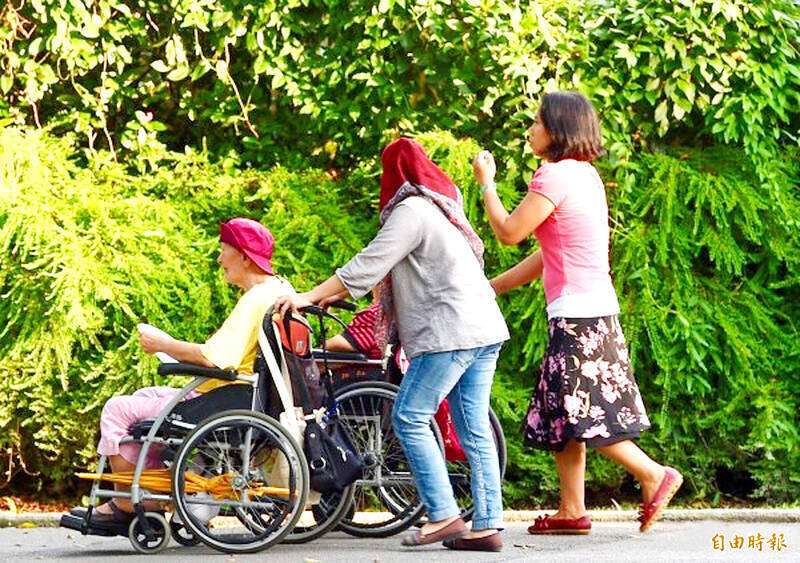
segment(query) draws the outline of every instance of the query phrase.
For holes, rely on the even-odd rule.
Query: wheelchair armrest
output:
[[[366,356],[360,353],[342,352],[335,352],[327,351],[323,353],[323,351],[315,348],[312,353],[315,360],[321,360],[326,359],[330,362],[364,362],[368,360]]]
[[[161,363],[158,368],[158,375],[187,375],[207,377],[217,379],[221,379],[231,381],[235,381],[237,377],[237,372],[230,370],[222,370],[217,368],[213,368],[187,363]]]

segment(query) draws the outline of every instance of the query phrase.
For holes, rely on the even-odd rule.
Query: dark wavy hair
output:
[[[552,142],[544,152],[547,159],[554,162],[565,159],[573,159],[581,161],[591,161],[605,154],[597,115],[592,105],[586,97],[576,91],[559,91],[546,94],[543,99],[539,111],[541,122],[550,135]]]

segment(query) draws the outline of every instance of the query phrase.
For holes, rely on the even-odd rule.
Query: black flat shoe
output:
[[[484,537],[470,539],[461,537],[454,539],[445,540],[443,544],[446,548],[454,550],[477,551],[487,551],[498,552],[502,550],[502,540],[499,531]]]
[[[100,513],[96,508],[92,510],[89,522],[89,526],[93,528],[100,528],[117,530],[121,528],[127,528],[136,514],[123,511],[115,504],[113,500],[109,500],[106,504],[113,510],[111,514]],[[87,508],[82,515],[85,517]]]

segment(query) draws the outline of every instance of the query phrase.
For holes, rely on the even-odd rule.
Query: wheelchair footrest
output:
[[[61,517],[59,526],[78,531],[85,535],[94,535],[110,537],[119,535],[124,536],[128,535],[128,524],[120,524],[118,529],[103,528],[93,527],[87,524],[85,518],[70,514],[66,514]]]

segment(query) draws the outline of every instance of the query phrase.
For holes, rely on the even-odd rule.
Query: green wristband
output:
[[[495,189],[496,185],[494,181],[491,181],[487,183],[480,186],[480,195],[483,195],[486,190],[489,189]]]

